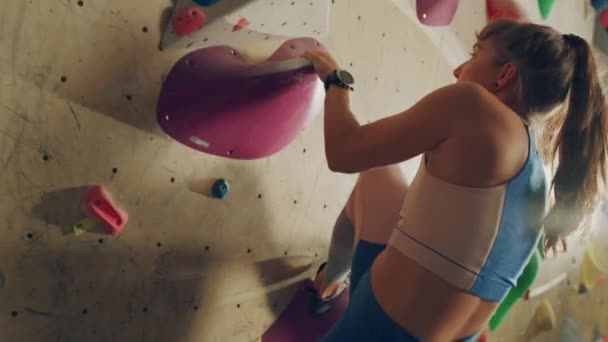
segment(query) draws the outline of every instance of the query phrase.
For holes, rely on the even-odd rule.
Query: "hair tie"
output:
[[[563,34],[562,37],[563,38],[565,43],[572,47],[577,45],[582,39],[580,36],[573,34]]]

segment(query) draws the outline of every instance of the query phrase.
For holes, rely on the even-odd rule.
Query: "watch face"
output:
[[[352,75],[348,72],[344,70],[339,70],[337,73],[337,75],[340,80],[348,85],[353,85],[354,83],[354,79]]]

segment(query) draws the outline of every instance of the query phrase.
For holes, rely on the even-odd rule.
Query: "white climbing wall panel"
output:
[[[159,46],[172,4],[169,0],[128,1],[60,0],[4,0],[0,12],[0,260],[0,341],[254,341],[287,304],[298,280],[313,274],[318,264],[324,260],[332,226],[355,181],[355,176],[330,173],[323,155],[322,121],[319,115],[286,149],[268,158],[251,161],[223,159],[191,150],[164,135],[155,122],[155,107],[162,80],[176,60],[191,50],[213,44],[246,44],[251,56],[268,57],[282,38],[264,39],[268,35],[277,35],[275,25],[291,29],[307,23],[323,23],[327,14],[319,10],[320,0],[294,1],[293,10],[281,1],[266,9],[257,7],[248,27],[232,33],[233,20],[246,13],[236,9],[219,19],[223,28],[209,33],[204,28],[183,43],[160,51]],[[464,58],[474,41],[474,32],[485,24],[485,9],[483,0],[463,0],[451,26],[438,28],[423,27],[416,20],[413,0],[330,0],[328,25],[312,28],[321,32],[340,64],[355,75],[357,84],[352,107],[362,123],[402,111],[436,87],[453,82],[452,69]],[[92,232],[75,237],[70,227],[81,218],[80,200],[87,187],[103,183],[130,218],[122,234],[114,237]],[[584,15],[583,1],[558,0],[548,23],[590,39],[593,28],[594,15]],[[217,200],[205,195],[211,181],[218,178],[228,178],[233,188],[225,200]],[[540,19],[534,1],[520,1],[534,20]],[[404,173],[412,177],[418,159],[403,164]],[[238,42],[246,34],[261,38]]]

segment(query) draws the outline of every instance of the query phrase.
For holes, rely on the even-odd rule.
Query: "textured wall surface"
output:
[[[355,176],[330,173],[326,166],[323,151],[322,121],[319,116],[284,150],[268,158],[243,162],[206,155],[183,146],[162,133],[155,120],[156,102],[164,76],[179,57],[212,41],[232,41],[254,59],[267,58],[281,42],[280,37],[261,41],[256,33],[249,39],[233,40],[231,29],[212,37],[194,38],[187,47],[158,49],[171,4],[168,0],[130,1],[106,0],[4,0],[0,6],[0,275],[0,341],[255,341],[288,303],[297,281],[312,274],[325,255],[333,223],[355,182]],[[416,19],[413,0],[330,0],[329,31],[324,40],[343,66],[354,73],[357,84],[352,106],[362,123],[399,112],[436,87],[452,82],[452,69],[465,58],[486,18],[484,0],[463,0],[451,26],[438,28],[424,27]],[[104,184],[118,203],[129,213],[129,221],[122,234],[114,237],[94,231],[75,237],[71,226],[84,216],[78,209],[85,189],[94,184]],[[549,292],[562,314],[570,310],[586,335],[591,336],[592,322],[600,322],[608,335],[604,286],[582,297],[566,284]],[[559,0],[547,22],[561,30],[592,38],[594,17],[585,0]],[[537,302],[521,302],[496,336],[496,340],[518,341]],[[255,25],[300,25],[308,20],[298,11],[286,13],[270,8],[266,16],[257,16]],[[219,201],[206,195],[210,182],[217,178],[227,178],[233,187],[227,198]],[[520,1],[533,21],[542,22],[535,1]],[[570,256],[553,261],[554,268],[569,270]],[[403,164],[404,173],[412,177],[417,159]],[[547,341],[555,341],[557,330],[540,337]]]

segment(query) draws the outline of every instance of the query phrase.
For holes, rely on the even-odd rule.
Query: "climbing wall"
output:
[[[242,160],[206,154],[183,145],[166,135],[157,124],[157,102],[163,82],[176,61],[189,52],[215,44],[228,44],[253,62],[265,61],[293,32],[322,41],[357,79],[352,108],[363,123],[402,111],[434,88],[452,82],[452,69],[461,62],[474,42],[474,32],[486,23],[484,0],[462,0],[450,27],[426,27],[417,20],[414,0],[329,0],[325,8],[320,0],[285,2],[240,0],[256,10],[245,13],[242,6],[221,5],[225,12],[209,10],[210,32],[201,27],[159,48],[171,25],[172,1],[4,0],[0,15],[0,199],[0,341],[254,341],[290,301],[299,280],[311,276],[325,257],[332,226],[355,181],[355,176],[329,172],[323,154],[322,120],[317,114],[285,148],[265,158]],[[76,235],[73,226],[84,218],[83,196],[93,185],[104,185],[117,205],[129,215],[121,234],[109,235],[98,227]],[[595,18],[586,1],[558,1],[547,22],[563,31],[591,38]],[[586,335],[593,315],[608,335],[608,320],[592,313],[607,311],[598,298],[606,298],[606,285],[578,298],[578,293],[567,300]],[[521,303],[495,339],[517,341],[539,299]],[[223,200],[209,194],[213,182],[225,178],[231,187]],[[534,1],[519,1],[533,21],[542,21]],[[403,164],[405,174],[412,177],[418,158]],[[564,284],[546,295],[567,302],[557,291],[571,289]],[[564,256],[558,269],[570,270],[570,256]],[[287,8],[304,4],[316,8],[296,11]],[[554,341],[556,334],[545,333],[538,340]],[[318,17],[328,16],[327,27]]]

